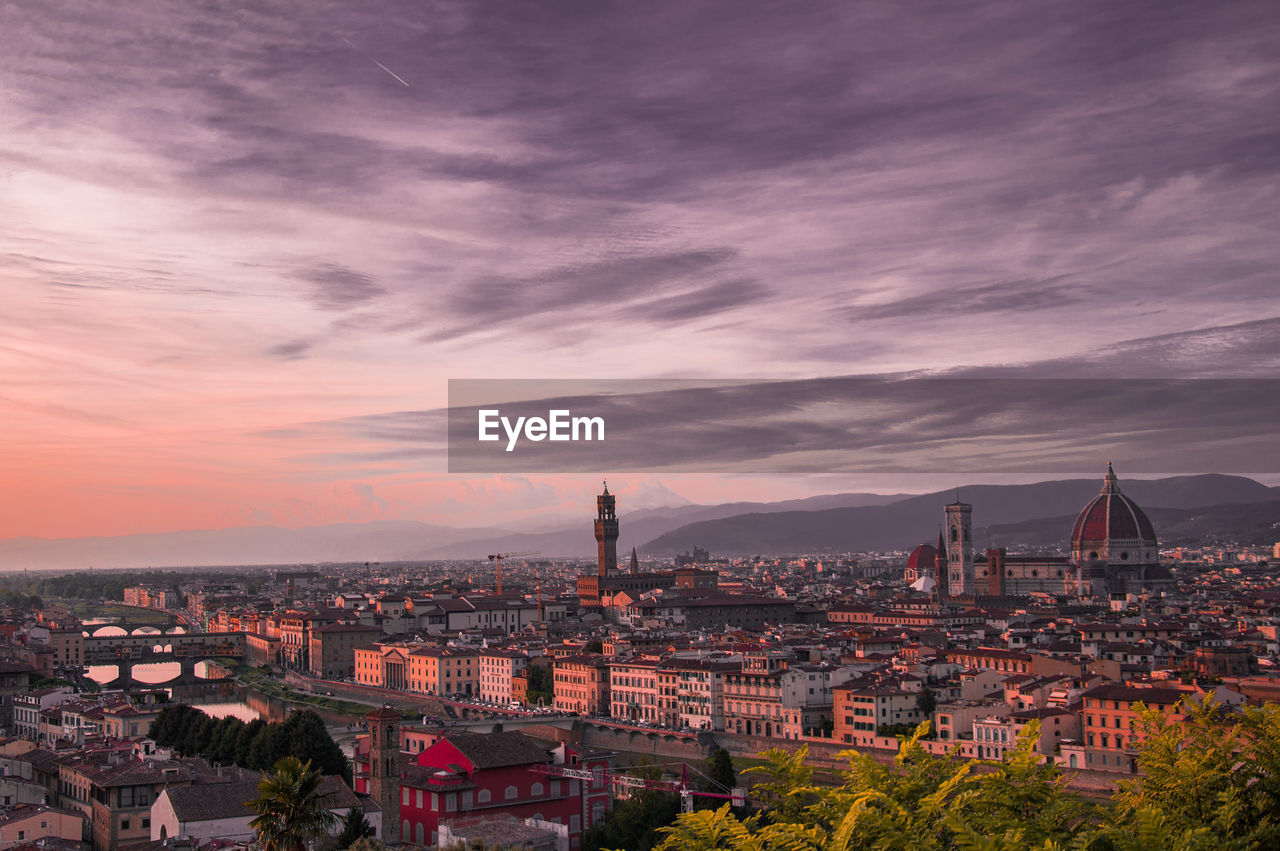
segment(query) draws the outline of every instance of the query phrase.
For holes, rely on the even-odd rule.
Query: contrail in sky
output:
[[[342,38],[347,44],[405,86],[410,88],[410,84],[398,75],[359,48],[347,38],[344,36]]]

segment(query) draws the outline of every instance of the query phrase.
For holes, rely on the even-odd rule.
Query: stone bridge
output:
[[[86,665],[118,664],[124,662],[171,661],[175,659],[193,661],[221,657],[243,660],[245,653],[245,633],[200,633],[196,634],[165,634],[92,636],[83,639],[82,659]]]
[[[460,730],[487,734],[497,732],[523,730],[531,733],[533,728],[541,728],[572,732],[580,719],[573,716],[557,716],[532,715],[528,716],[480,719],[449,720],[444,726],[449,730]],[[563,740],[567,737],[557,735],[552,737],[540,736],[544,738],[555,738]]]
[[[198,676],[195,672],[195,667],[201,660],[190,657],[178,657],[172,654],[156,653],[142,661],[118,661],[113,663],[117,668],[117,677],[101,684],[104,688],[125,690],[135,686],[150,688],[181,686],[201,686],[231,680],[225,677],[225,671],[213,678]],[[140,664],[169,662],[180,664],[179,673],[170,679],[157,682],[145,682],[133,678],[133,667]]]

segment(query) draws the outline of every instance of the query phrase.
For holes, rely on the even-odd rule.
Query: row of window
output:
[[[1107,716],[1098,716],[1098,724],[1095,726],[1095,715],[1087,715],[1087,726],[1091,727],[1096,726],[1103,727],[1107,726]],[[1114,716],[1112,719],[1112,726],[1116,729],[1122,729],[1122,721],[1121,716]],[[1130,720],[1127,726],[1131,731],[1133,722]]]
[[[1097,740],[1100,746],[1105,748],[1112,747],[1119,749],[1124,747],[1125,738],[1119,734],[1114,735],[1114,744],[1111,744],[1112,738],[1109,734],[1103,733],[1098,735]],[[1087,733],[1087,743],[1090,747],[1095,746],[1095,733]]]

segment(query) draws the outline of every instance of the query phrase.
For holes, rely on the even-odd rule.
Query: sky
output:
[[[1276,222],[1280,220],[1280,13],[1273,2],[712,3],[708,2],[131,2],[17,0],[0,9],[0,537],[109,535],[269,523],[284,525],[399,519],[475,524],[536,519],[588,501],[601,476],[449,475],[420,425],[446,404],[449,378],[740,378],[805,380],[854,375],[1018,376],[1027,378],[1276,377],[1280,360]],[[908,463],[883,475],[634,475],[614,481],[622,506],[790,498],[824,491],[915,491],[950,484]],[[1171,459],[1165,472],[1209,472],[1202,458]]]

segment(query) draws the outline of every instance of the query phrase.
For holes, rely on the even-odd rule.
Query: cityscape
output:
[[[1280,6],[1272,0],[1004,0],[770,3],[759,0],[223,0],[186,3],[12,0],[0,5],[0,825],[0,851],[1263,851],[1280,848],[1280,431]]]
[[[963,489],[937,505],[937,537],[908,551],[824,555],[720,557],[701,548],[657,561],[617,549],[626,516],[605,482],[580,526],[597,547],[595,562],[516,552],[457,562],[97,572],[119,598],[93,599],[105,586],[28,574],[6,599],[4,792],[16,826],[29,834],[105,850],[179,841],[230,847],[257,841],[246,807],[262,777],[253,767],[254,736],[269,748],[268,724],[311,724],[347,771],[331,777],[334,817],[358,810],[374,839],[413,846],[597,848],[611,809],[645,789],[668,795],[687,813],[728,802],[743,808],[759,794],[741,772],[717,781],[706,774],[716,755],[744,771],[771,750],[802,754],[812,770],[835,773],[854,750],[891,765],[909,736],[924,754],[998,766],[1022,750],[1080,795],[1101,799],[1143,771],[1142,713],[1153,710],[1175,721],[1205,706],[1230,714],[1280,698],[1280,584],[1275,574],[1280,542],[1215,540],[1170,547],[1109,462],[1095,495],[1082,505],[1057,553],[978,549],[973,522],[983,507],[963,501]],[[169,717],[177,708],[199,715],[209,732]],[[22,592],[61,584],[69,595],[53,600]],[[1280,539],[1280,522],[1261,532]]]

